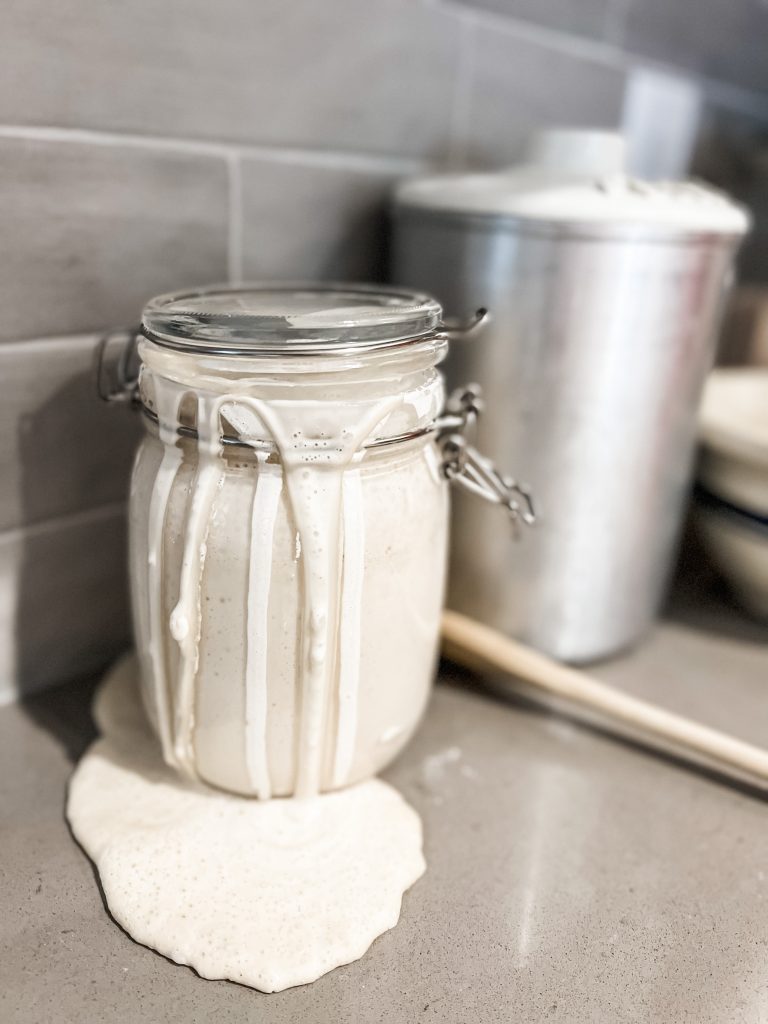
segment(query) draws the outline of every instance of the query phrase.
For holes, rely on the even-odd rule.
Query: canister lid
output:
[[[370,286],[277,283],[216,286],[162,295],[151,300],[143,310],[142,332],[153,341],[172,348],[223,355],[320,354],[378,349],[434,336],[441,326],[442,307],[433,297],[419,292]]]
[[[534,140],[527,163],[498,173],[431,176],[405,181],[396,191],[396,207],[442,214],[516,220],[533,229],[549,226],[561,231],[589,229],[613,233],[631,225],[674,234],[715,234],[740,237],[749,229],[750,219],[747,211],[722,192],[698,182],[648,182],[635,179],[622,172],[623,150],[621,136],[600,132],[555,131],[543,133]]]

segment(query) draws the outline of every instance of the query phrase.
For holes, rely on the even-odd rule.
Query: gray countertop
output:
[[[163,1021],[203,1022],[455,1022],[534,1021],[765,1022],[768,1018],[768,802],[759,791],[723,779],[524,703],[491,698],[468,678],[446,669],[417,738],[386,776],[423,815],[428,873],[406,894],[399,927],[379,938],[364,958],[307,986],[267,996],[228,982],[208,982],[134,942],[107,917],[92,867],[69,834],[63,815],[66,782],[74,760],[92,736],[87,707],[94,683],[71,684],[0,712],[0,862],[3,880],[0,975],[0,1018],[5,1024]],[[757,742],[768,744],[768,634],[726,608],[680,606],[635,653],[594,669],[597,676]]]

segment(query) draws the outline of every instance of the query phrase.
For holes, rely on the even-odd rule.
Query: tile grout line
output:
[[[13,354],[17,351],[29,354],[32,346],[47,348],[66,345],[70,346],[78,342],[92,349],[106,332],[115,328],[106,326],[99,330],[85,331],[81,330],[53,335],[37,335],[26,337],[15,337],[0,341],[0,358],[9,354]]]
[[[396,155],[381,155],[339,150],[305,149],[294,147],[216,142],[85,129],[47,126],[12,125],[0,124],[0,139],[133,148],[227,159],[233,155],[243,158],[329,169],[341,169],[354,172],[391,171],[408,172],[424,168],[429,163],[426,159]]]
[[[0,530],[0,544],[17,539],[55,532],[61,529],[74,528],[92,523],[115,516],[119,513],[125,514],[127,507],[127,499],[105,503],[88,509],[36,521],[32,523],[13,526]]]
[[[449,153],[448,162],[451,167],[461,167],[465,165],[468,156],[467,135],[470,119],[472,88],[474,84],[476,52],[476,37],[475,22],[470,12],[461,12],[458,16],[460,24],[459,49],[455,82],[452,99],[449,132]]]
[[[228,283],[233,284],[242,281],[244,256],[243,245],[243,198],[242,161],[239,153],[234,152],[227,155],[228,179],[228,248],[227,255]]]
[[[149,136],[86,129],[31,125],[4,125],[0,126],[0,138],[30,141],[55,142],[101,146],[118,146],[204,156],[226,157],[230,150],[228,146],[211,142]]]
[[[754,90],[717,79],[631,51],[612,41],[596,41],[578,37],[545,26],[541,26],[496,12],[483,10],[466,11],[457,0],[438,0],[444,9],[454,17],[461,17],[467,13],[477,27],[485,27],[532,44],[629,74],[636,67],[654,68],[699,82],[704,93],[735,112],[745,114],[763,122],[768,121],[768,93]],[[619,15],[615,29],[623,34],[625,20],[631,0],[619,0]]]
[[[245,145],[231,147],[241,158],[268,161],[268,162],[358,173],[384,172],[389,173],[412,173],[430,166],[430,161],[425,158],[398,156],[383,156],[345,151],[304,150],[299,148]]]
[[[622,51],[604,41],[575,36],[562,31],[512,17],[494,11],[473,9],[468,14],[476,26],[494,29],[504,34],[572,56],[611,66],[617,66],[624,55]],[[442,0],[444,7],[460,17],[465,10],[459,7],[459,0]]]

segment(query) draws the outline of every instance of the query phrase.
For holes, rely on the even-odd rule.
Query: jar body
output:
[[[188,359],[143,345],[142,401],[160,421],[149,425],[134,466],[130,510],[132,604],[145,703],[168,762],[205,782],[240,794],[263,796],[305,795],[346,785],[375,774],[399,752],[415,729],[426,704],[434,671],[445,576],[448,499],[437,448],[427,428],[442,403],[442,381],[429,352],[349,366],[267,368],[256,363],[246,373],[208,362],[187,368]],[[178,434],[186,411],[195,422],[197,438]],[[240,443],[221,443],[234,422]]]

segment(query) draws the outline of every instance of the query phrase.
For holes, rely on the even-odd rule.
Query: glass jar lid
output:
[[[272,284],[266,283],[214,286],[157,296],[146,305],[142,318],[142,333],[153,342],[174,349],[216,355],[264,356],[326,354],[379,349],[437,337],[442,327],[440,303],[425,293],[380,287],[330,284]]]

